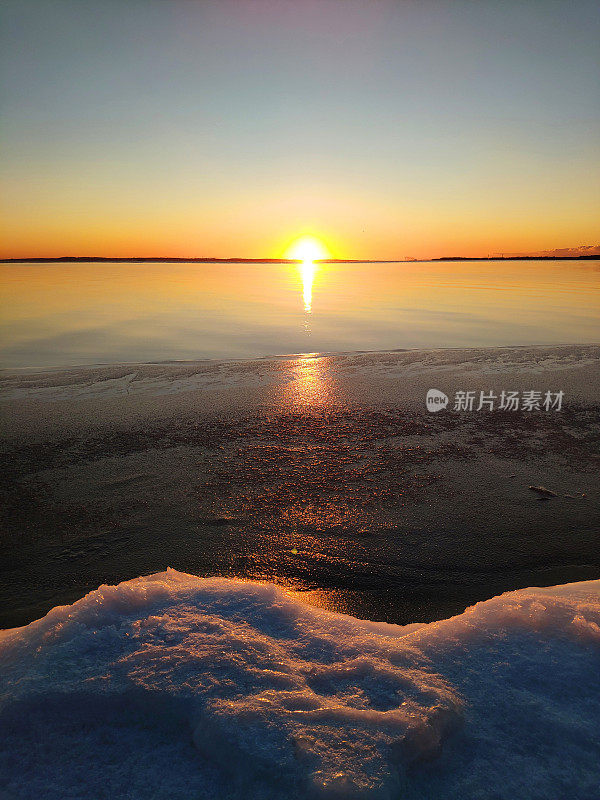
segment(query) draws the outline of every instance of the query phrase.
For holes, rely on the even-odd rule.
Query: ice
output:
[[[422,405],[423,394],[421,385],[414,391],[410,385],[420,376],[430,386],[453,379],[472,389],[478,375],[489,390],[489,381],[506,377],[528,387],[541,378],[558,381],[557,385],[564,386],[564,379],[571,375],[574,383],[567,395],[589,402],[596,401],[594,376],[598,370],[600,351],[597,345],[572,345],[429,349],[293,355],[250,359],[219,359],[185,362],[92,365],[57,369],[20,368],[0,371],[0,403],[27,401],[62,402],[117,398],[163,397],[207,392],[258,389],[265,390],[272,386],[282,387],[302,380],[303,369],[309,361],[318,362],[324,374],[350,391],[356,379],[382,380],[382,388],[391,383],[403,397],[414,393]]]
[[[600,581],[512,592],[472,607],[456,618],[429,624],[403,627],[358,620],[312,607],[275,586],[217,578],[202,579],[170,570],[113,586],[105,586],[27,626],[0,633],[0,790],[9,798],[335,798],[476,798],[593,797],[600,778],[598,671],[600,664]]]

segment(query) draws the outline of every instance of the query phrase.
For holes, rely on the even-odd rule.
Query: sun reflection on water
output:
[[[317,268],[315,262],[306,259],[300,266],[303,288],[304,311],[307,313],[312,313],[312,293],[314,280]]]

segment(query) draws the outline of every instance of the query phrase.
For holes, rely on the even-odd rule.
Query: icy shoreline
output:
[[[600,777],[600,699],[596,688],[600,657],[600,580],[543,589],[522,589],[473,606],[459,616],[425,625],[398,626],[364,621],[310,607],[275,586],[216,578],[199,578],[170,570],[112,586],[102,586],[72,605],[57,607],[29,626],[0,632],[0,733],[5,744],[0,759],[0,786],[9,798],[240,798],[478,798],[591,797]]]
[[[302,378],[302,371],[311,365],[326,371],[349,392],[356,391],[362,381],[384,380],[384,385],[402,380],[402,396],[413,394],[404,383],[405,379],[431,381],[463,380],[476,378],[475,370],[484,380],[484,385],[505,374],[518,381],[536,380],[542,377],[574,378],[573,387],[579,400],[594,400],[589,371],[597,372],[600,361],[600,344],[544,345],[394,350],[295,354],[248,359],[207,359],[196,361],[98,364],[86,366],[0,369],[0,402],[23,401],[59,402],[73,400],[176,396],[199,391],[214,392],[286,386]],[[414,393],[422,403],[420,390]]]

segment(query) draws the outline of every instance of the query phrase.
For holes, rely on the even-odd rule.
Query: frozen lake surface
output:
[[[123,365],[5,373],[0,383],[1,470],[0,487],[5,534],[0,541],[0,627],[12,627],[40,617],[53,606],[74,601],[92,588],[172,567],[199,576],[217,575],[269,581],[301,592],[305,601],[356,616],[398,623],[433,620],[459,613],[468,605],[510,589],[585,580],[600,575],[598,523],[600,516],[598,398],[600,347],[582,346],[415,351],[239,361]],[[453,397],[457,389],[501,393],[502,389],[565,392],[562,411],[426,412],[425,395],[433,386]],[[546,486],[555,495],[542,500],[529,486]]]

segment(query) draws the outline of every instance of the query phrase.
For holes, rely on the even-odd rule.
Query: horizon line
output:
[[[148,256],[119,257],[99,256],[61,256],[59,257],[24,257],[0,258],[0,263],[53,263],[57,262],[68,263],[88,262],[115,263],[137,262],[142,263],[162,262],[169,263],[253,263],[302,264],[304,259],[272,258],[218,257],[184,257]],[[424,263],[436,261],[496,261],[503,260],[507,261],[528,260],[583,260],[600,259],[600,254],[581,254],[579,255],[504,255],[480,256],[445,256],[429,258],[373,259],[331,258],[313,259],[311,263]]]

